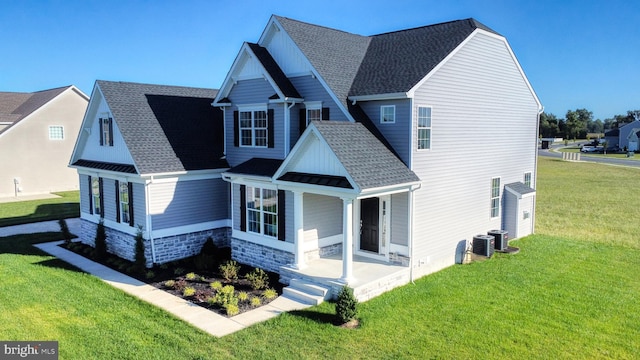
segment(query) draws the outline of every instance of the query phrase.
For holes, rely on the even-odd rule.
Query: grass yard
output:
[[[133,298],[34,249],[30,244],[59,237],[56,233],[0,238],[0,340],[59,340],[61,359],[226,359],[301,358],[310,359],[343,358],[387,359],[391,358],[444,359],[584,359],[633,359],[640,353],[640,278],[636,275],[640,258],[640,242],[631,230],[639,215],[634,208],[640,199],[640,194],[628,190],[637,188],[638,171],[595,164],[579,164],[540,158],[538,183],[537,234],[515,242],[522,252],[514,255],[497,254],[492,260],[461,266],[454,266],[361,304],[360,311],[361,329],[349,330],[333,326],[334,304],[328,303],[306,310],[289,313],[220,339],[213,338],[159,310]]]
[[[68,218],[79,217],[79,191],[71,191],[67,192],[53,193],[61,198],[25,201],[21,201],[6,203],[0,203],[0,227],[51,220],[58,220],[62,218]]]

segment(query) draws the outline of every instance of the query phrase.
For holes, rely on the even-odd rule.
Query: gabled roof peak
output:
[[[407,32],[428,28],[440,27],[444,26],[453,25],[455,26],[460,25],[467,25],[473,28],[478,28],[495,34],[500,35],[499,33],[486,26],[473,18],[462,19],[449,21],[440,23],[427,25],[404,29],[403,29],[377,34],[371,36],[381,36],[398,33]]]

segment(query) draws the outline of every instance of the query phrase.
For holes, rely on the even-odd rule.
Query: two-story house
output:
[[[457,262],[473,237],[493,229],[507,229],[512,239],[533,233],[535,209],[535,184],[538,118],[542,107],[505,38],[472,18],[371,36],[358,35],[273,15],[256,43],[244,43],[212,104],[222,119],[221,162],[210,169],[224,186],[194,189],[197,198],[209,194],[228,208],[228,216],[210,225],[228,225],[224,243],[229,245],[236,260],[280,273],[282,282],[301,279],[339,289],[344,283],[352,287],[361,301]],[[175,251],[185,255],[179,240],[174,242]],[[124,157],[111,162],[133,163]],[[113,114],[114,123],[119,124],[121,115]],[[89,111],[86,118],[101,118]],[[147,156],[158,157],[148,150]],[[159,238],[146,236],[152,242]]]

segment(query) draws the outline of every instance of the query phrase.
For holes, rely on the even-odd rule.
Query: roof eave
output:
[[[385,100],[389,100],[406,99],[410,97],[408,92],[398,92],[394,93],[376,94],[367,95],[363,95],[349,96],[348,98],[354,104],[359,101],[366,101]]]

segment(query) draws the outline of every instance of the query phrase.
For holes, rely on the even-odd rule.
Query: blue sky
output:
[[[605,119],[640,107],[640,2],[611,0],[467,1],[420,0],[324,1],[144,1],[0,0],[0,91],[30,92],[73,84],[89,95],[96,79],[216,88],[220,86],[243,41],[257,42],[271,14],[275,14],[363,35],[368,35],[472,17],[505,36],[547,112],[563,118],[567,110],[585,108],[593,112],[595,119]]]

